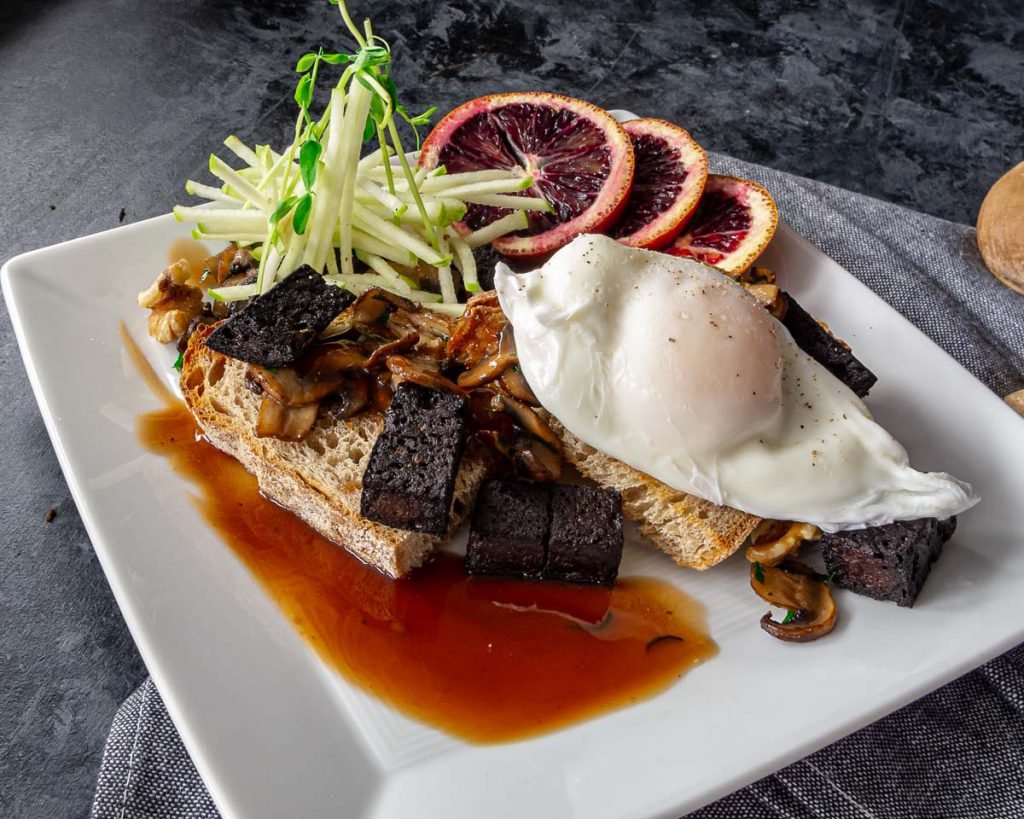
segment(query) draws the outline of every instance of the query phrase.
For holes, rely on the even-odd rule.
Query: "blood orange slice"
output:
[[[683,128],[663,120],[646,118],[623,122],[623,127],[630,138],[634,151],[636,165],[633,187],[621,220],[616,226],[612,235],[625,245],[654,249],[663,247],[677,236],[696,209],[708,175],[708,161],[704,151]]]
[[[778,215],[776,204],[766,189],[757,183],[739,178],[712,174],[708,178],[696,211],[687,226],[685,232],[665,251],[673,255],[691,257],[732,274],[740,273],[747,269],[768,245],[777,227]]]
[[[546,199],[552,206],[552,213],[530,212],[528,229],[498,239],[492,244],[500,253],[511,256],[538,256],[556,250],[581,233],[602,232],[620,217],[631,189],[634,169],[633,149],[624,129],[606,112],[590,103],[550,93],[525,92],[484,96],[461,105],[441,120],[423,143],[418,164],[429,169],[443,164],[450,173],[499,168],[518,169],[534,178],[534,185],[523,194]],[[503,209],[470,204],[463,224],[474,231],[508,213]]]

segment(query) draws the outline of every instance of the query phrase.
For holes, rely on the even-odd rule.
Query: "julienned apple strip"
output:
[[[188,181],[186,191],[219,204],[220,208],[177,208],[177,219],[196,223],[196,237],[251,244],[259,265],[256,293],[264,293],[303,263],[325,272],[340,286],[353,286],[359,275],[371,276],[375,284],[406,296],[419,294],[402,270],[423,263],[436,267],[441,302],[454,305],[457,298],[453,264],[470,293],[479,289],[471,248],[528,225],[524,210],[550,210],[542,198],[513,195],[529,189],[534,181],[520,169],[493,169],[447,174],[443,165],[429,170],[415,166],[418,152],[405,150],[397,122],[402,118],[413,130],[428,123],[430,112],[411,117],[399,103],[390,71],[392,56],[386,42],[375,36],[368,21],[363,30],[353,25],[343,1],[338,8],[357,47],[353,53],[331,53],[322,49],[301,56],[295,68],[301,76],[294,95],[299,108],[291,143],[279,152],[266,145],[249,146],[231,134],[223,145],[244,164],[236,170],[215,155],[210,158],[210,172],[223,183],[219,187]],[[452,227],[465,217],[469,203],[511,208],[513,213],[464,238]],[[316,79],[331,66],[345,66],[318,118],[311,115]],[[251,297],[252,287],[228,287],[215,290],[215,297],[231,300]],[[363,142],[376,141],[376,148],[360,159]],[[371,272],[357,274],[355,258]]]
[[[467,235],[464,242],[471,248],[475,248],[488,244],[503,235],[528,228],[529,224],[526,212],[522,210],[517,210]]]

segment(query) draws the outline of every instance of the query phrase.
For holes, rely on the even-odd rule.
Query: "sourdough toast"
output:
[[[394,528],[365,519],[360,513],[362,477],[375,442],[384,424],[380,413],[366,411],[347,421],[322,417],[302,442],[255,436],[260,399],[245,386],[246,364],[209,349],[204,342],[212,328],[203,328],[193,334],[182,360],[181,385],[185,402],[210,443],[235,458],[256,477],[263,494],[294,513],[325,537],[391,577],[402,577],[425,562],[442,538]],[[467,451],[455,480],[450,529],[456,528],[467,516],[488,469],[484,460]]]
[[[638,523],[641,533],[678,565],[699,570],[705,570],[723,561],[741,547],[759,522],[760,518],[692,496],[672,488],[660,481],[592,448],[575,437],[555,419],[548,414],[549,424],[562,441],[565,457],[581,474],[608,489],[621,493],[623,514]]]

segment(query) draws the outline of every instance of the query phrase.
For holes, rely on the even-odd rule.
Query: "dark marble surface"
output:
[[[442,109],[480,93],[516,89],[550,89],[681,122],[705,147],[877,196],[956,221],[972,222],[987,186],[1024,155],[1024,3],[1014,0],[974,3],[939,0],[794,2],[726,0],[713,4],[640,1],[403,3],[378,0],[371,8],[376,24],[395,44],[398,83],[411,107],[437,103]],[[20,252],[165,212],[180,198],[183,179],[202,173],[208,154],[228,132],[280,142],[292,115],[290,65],[298,54],[337,28],[326,4],[303,0],[153,3],[105,0],[89,2],[6,0],[0,12],[0,261]],[[29,389],[5,311],[0,307],[0,426],[4,448],[0,461],[0,816],[75,817],[87,814],[107,727],[116,707],[145,674],[64,484]]]

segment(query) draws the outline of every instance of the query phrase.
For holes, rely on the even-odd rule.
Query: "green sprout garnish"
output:
[[[467,292],[480,290],[472,249],[528,225],[527,211],[550,211],[551,206],[543,197],[523,195],[534,183],[519,170],[495,169],[447,174],[444,168],[417,168],[415,153],[407,152],[399,126],[412,132],[417,150],[421,144],[420,129],[430,125],[436,106],[412,115],[402,103],[391,72],[393,57],[389,43],[374,33],[371,22],[355,25],[343,0],[331,0],[355,46],[351,50],[321,47],[301,55],[293,66],[299,75],[293,95],[297,108],[291,143],[279,153],[267,145],[248,146],[232,135],[224,143],[246,166],[237,169],[213,155],[208,169],[222,184],[219,188],[189,180],[186,192],[218,203],[214,208],[176,207],[175,218],[195,223],[194,238],[239,243],[250,247],[259,264],[256,284],[214,288],[209,292],[215,300],[230,302],[264,293],[304,264],[324,273],[327,282],[359,292],[379,286],[434,309],[459,314],[465,307],[457,301],[454,270],[458,270]],[[469,234],[461,225],[470,204],[506,209],[509,214]],[[407,270],[423,265],[436,267],[440,293],[419,290]],[[332,74],[323,107],[318,107],[318,85],[323,85]]]

